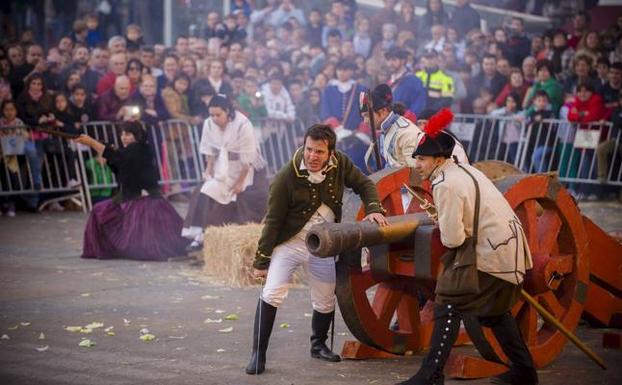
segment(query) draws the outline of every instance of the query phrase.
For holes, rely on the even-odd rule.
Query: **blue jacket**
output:
[[[422,82],[418,77],[411,73],[407,73],[397,81],[397,88],[392,84],[393,96],[393,103],[399,102],[405,105],[409,110],[419,116],[425,105],[427,94]]]
[[[362,121],[360,113],[359,96],[360,92],[365,92],[365,87],[359,84],[355,83],[354,88],[354,92],[352,104],[347,120],[343,122],[344,116],[352,93],[352,89],[345,93],[341,93],[338,89],[336,85],[330,85],[325,88],[321,100],[320,117],[323,121],[331,117],[334,117],[340,121],[346,129],[353,130],[357,129]]]

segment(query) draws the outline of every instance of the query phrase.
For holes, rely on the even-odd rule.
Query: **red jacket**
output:
[[[109,71],[104,75],[102,76],[97,84],[96,88],[96,92],[98,96],[102,96],[105,92],[110,90],[114,88],[114,86],[116,79],[116,74],[110,71]]]
[[[607,110],[605,107],[602,97],[594,92],[591,97],[587,101],[583,102],[576,97],[570,106],[570,110],[568,114],[568,120],[572,122],[578,122],[582,123],[595,122],[603,119],[607,119]]]

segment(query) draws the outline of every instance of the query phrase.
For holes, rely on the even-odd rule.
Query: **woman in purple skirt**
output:
[[[121,127],[121,140],[123,148],[117,149],[99,142],[88,135],[82,135],[74,141],[92,147],[98,154],[104,158],[115,174],[119,187],[116,197],[101,202],[95,205],[89,217],[85,231],[82,258],[96,258],[100,259],[123,258],[138,260],[165,260],[169,258],[183,255],[188,241],[180,236],[183,220],[175,210],[160,194],[158,183],[159,176],[152,153],[146,141],[146,134],[139,122],[122,122]]]

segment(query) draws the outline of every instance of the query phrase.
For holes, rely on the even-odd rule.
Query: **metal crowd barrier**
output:
[[[563,120],[546,120],[528,125],[524,119],[476,115],[456,114],[450,129],[462,142],[472,162],[494,159],[509,162],[527,173],[556,171],[563,182],[622,186],[622,131],[607,121],[587,124],[573,123]],[[91,208],[95,201],[110,197],[117,184],[112,172],[89,147],[74,144],[57,137],[49,137],[34,141],[29,139],[28,130],[0,129],[2,156],[0,160],[0,196],[21,195],[31,200],[42,194],[53,197],[45,202],[43,206],[54,201],[72,199],[86,210]],[[202,126],[194,126],[182,120],[170,120],[146,128],[160,174],[160,184],[166,196],[186,191],[201,182],[206,160],[199,150]],[[290,160],[295,150],[301,146],[305,128],[300,121],[288,123],[271,119],[254,120],[262,154],[267,163],[267,173],[270,178]],[[83,132],[102,142],[120,146],[120,139],[115,124],[111,122],[90,122],[82,126]],[[32,171],[40,168],[39,174]]]
[[[76,159],[74,145],[60,138],[37,132],[37,138],[33,140],[32,129],[25,127],[0,127],[0,196],[20,196],[28,206],[38,207],[41,212],[50,204],[69,200],[86,210],[85,198],[81,187],[83,183]]]
[[[160,123],[156,126],[145,127],[155,156],[160,176],[160,184],[166,196],[188,191],[201,182],[206,160],[199,150],[202,126],[194,126],[183,120],[169,120]],[[256,120],[254,125],[259,139],[261,151],[267,165],[268,176],[272,176],[290,159],[292,154],[302,143],[305,128],[299,120],[289,124],[271,119]],[[96,200],[108,198],[117,184],[113,174],[97,157],[93,150],[82,147],[78,154],[81,173],[85,176],[85,196],[87,207],[90,209]],[[111,122],[90,122],[83,125],[83,132],[102,142],[120,146],[119,134],[115,124]]]
[[[477,115],[456,114],[450,130],[459,138],[464,145],[471,162],[494,159],[509,162],[527,173],[546,172],[557,172],[561,181],[571,183],[601,184],[622,186],[622,145],[620,128],[614,128],[610,122],[575,123],[559,119],[551,119],[530,123],[521,118],[496,117]]]

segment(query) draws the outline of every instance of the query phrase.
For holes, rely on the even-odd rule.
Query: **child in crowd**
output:
[[[128,51],[132,51],[139,50],[141,46],[145,44],[143,39],[141,27],[135,24],[131,24],[127,26],[125,40],[126,38],[126,47]]]
[[[71,93],[70,100],[70,107],[73,115],[76,119],[76,128],[80,129],[79,125],[84,124],[92,120],[93,120],[94,115],[95,117],[93,107],[88,97],[88,93],[86,87],[82,84],[78,84],[72,88]]]
[[[17,117],[17,107],[14,101],[10,100],[6,100],[2,102],[1,109],[2,115],[0,118],[0,140],[2,145],[0,149],[0,180],[0,184],[3,190],[22,189],[18,173],[19,169],[17,156],[20,152],[20,141],[21,143],[21,151],[23,154],[23,142],[28,139],[28,134],[25,129],[15,128],[8,129],[8,127],[23,126],[23,121]],[[15,217],[16,213],[16,203],[15,196],[0,196],[0,215],[5,214],[9,217]]]
[[[527,154],[531,154],[531,167],[527,165],[527,170],[535,172],[544,172],[550,170],[552,165],[551,160],[553,154],[556,137],[555,125],[543,121],[549,119],[555,119],[556,115],[552,109],[548,94],[543,90],[538,90],[535,95],[532,106],[529,107],[526,112],[526,117],[528,141],[528,149]]]
[[[90,14],[86,16],[86,23],[88,31],[87,36],[87,45],[89,48],[93,48],[99,45],[104,40],[98,28],[99,26],[99,22],[98,18],[96,14]]]
[[[505,102],[505,106],[491,112],[490,116],[509,118],[502,120],[499,124],[499,132],[493,130],[493,136],[500,135],[502,140],[499,142],[494,137],[488,150],[489,159],[496,159],[503,160],[509,163],[515,163],[521,132],[523,115],[520,109],[520,98],[517,93],[512,92],[506,96]]]

